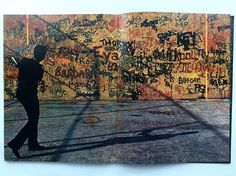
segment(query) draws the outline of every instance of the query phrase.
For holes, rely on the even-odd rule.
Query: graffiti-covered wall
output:
[[[132,13],[117,15],[104,15],[100,14],[92,15],[4,15],[4,61],[5,99],[10,99],[14,97],[16,88],[18,71],[11,58],[12,57],[19,61],[22,57],[33,58],[32,52],[35,45],[39,44],[48,45],[48,51],[45,59],[42,63],[45,70],[43,81],[39,86],[39,98],[46,100],[74,100],[89,97],[100,100],[135,99],[147,100],[172,98],[177,99],[218,98],[231,98],[231,34],[232,30],[231,26],[230,15],[204,14],[162,13],[152,13]]]

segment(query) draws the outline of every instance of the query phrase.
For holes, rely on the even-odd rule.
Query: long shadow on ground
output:
[[[27,156],[21,157],[24,158],[31,158],[36,157],[53,155],[58,156],[56,155],[66,153],[73,152],[87,150],[89,150],[104,147],[119,144],[138,143],[150,141],[162,140],[171,138],[182,135],[189,135],[194,134],[199,132],[197,131],[190,131],[188,132],[184,132],[171,134],[151,135],[147,134],[149,133],[144,133],[141,135],[130,137],[115,137],[108,139],[100,141],[91,142],[68,145],[70,146],[74,146],[89,145],[89,146],[82,147],[73,149],[65,149],[64,150],[65,146],[61,147],[62,146],[57,147],[62,149],[60,150],[59,150],[51,152],[46,152],[38,154],[35,154]],[[56,161],[57,161],[57,157],[55,160]],[[50,160],[53,161],[55,161],[54,160]],[[53,148],[48,148],[51,149]]]

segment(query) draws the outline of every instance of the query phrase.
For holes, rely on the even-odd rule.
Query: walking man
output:
[[[16,137],[9,142],[8,145],[12,150],[13,154],[18,158],[20,158],[19,150],[23,145],[28,138],[28,149],[32,151],[37,150],[44,150],[46,147],[39,145],[38,138],[38,131],[39,109],[39,102],[37,92],[38,82],[42,80],[44,69],[40,63],[45,57],[47,51],[47,47],[42,45],[37,45],[34,49],[34,58],[31,59],[27,58],[22,58],[20,62],[19,62],[17,66],[19,70],[18,80],[18,84],[16,92],[16,96],[19,101],[23,106],[28,116],[28,120],[24,127],[20,131],[16,136]]]

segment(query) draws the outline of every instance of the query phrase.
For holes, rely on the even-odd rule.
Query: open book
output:
[[[138,12],[117,15],[105,14],[37,15],[4,15],[4,98],[6,103],[15,100],[15,95],[17,84],[18,68],[14,64],[24,58],[33,58],[33,49],[36,44],[47,45],[48,50],[45,58],[42,62],[45,71],[43,79],[38,88],[39,99],[44,102],[51,100],[58,102],[65,102],[60,104],[62,111],[53,111],[54,106],[44,107],[43,116],[64,116],[68,102],[72,108],[81,103],[86,107],[74,112],[75,108],[70,109],[73,117],[77,115],[82,122],[87,115],[93,115],[86,120],[92,123],[99,138],[105,137],[99,142],[85,141],[84,146],[81,150],[94,157],[100,157],[99,149],[108,147],[110,156],[104,156],[97,160],[81,155],[74,161],[83,162],[116,162],[145,163],[168,162],[229,162],[230,158],[229,144],[230,118],[231,83],[232,75],[233,17],[227,14],[201,14],[179,13]],[[206,138],[210,138],[207,149],[203,148],[203,152],[198,151],[194,154],[194,149],[185,148],[183,139],[175,140],[173,145],[167,142],[159,148],[165,153],[165,146],[171,145],[174,151],[169,148],[167,153],[174,152],[172,156],[161,154],[155,155],[160,140],[183,136],[189,141],[191,135],[197,136],[203,128],[209,131]],[[63,131],[54,134],[56,139],[59,134],[65,135],[63,145],[70,143],[71,137],[85,138],[86,129],[82,129],[80,135],[79,131],[72,133]],[[9,141],[12,131],[9,118],[13,118],[14,114],[5,112],[6,127],[5,139]],[[204,158],[204,150],[208,151],[215,141],[213,139],[218,137],[223,139],[218,143],[218,148],[214,150],[215,158],[209,154]],[[48,154],[52,156],[60,154],[60,159],[66,150],[62,147]],[[63,129],[69,127],[76,131],[77,123],[68,124],[65,122],[64,126],[54,128]],[[191,147],[199,147],[205,135],[194,140]],[[217,104],[224,108],[215,115]],[[157,134],[152,131],[163,129],[166,133]],[[156,110],[156,104],[162,104],[164,109]],[[128,145],[131,145],[130,153],[124,154]],[[36,159],[45,160],[40,154],[36,154]],[[42,141],[47,141],[47,135],[43,133]],[[175,105],[177,109],[165,110]],[[103,129],[108,131],[109,135],[104,135]],[[191,131],[182,130],[182,125]],[[94,155],[88,152],[94,148]],[[134,113],[127,116],[129,110]],[[188,103],[188,100],[195,100],[195,102]],[[219,151],[223,152],[219,155],[215,154]],[[105,116],[98,114],[106,112]],[[54,161],[60,160],[54,156]],[[137,114],[138,109],[143,112]],[[11,160],[7,153],[6,158]],[[78,151],[71,149],[72,153]],[[102,105],[104,110],[99,109]],[[178,154],[177,150],[183,151]],[[201,127],[196,127],[199,123]],[[168,121],[169,116],[172,120]],[[211,122],[212,118],[216,119]],[[82,124],[81,128],[85,128]]]

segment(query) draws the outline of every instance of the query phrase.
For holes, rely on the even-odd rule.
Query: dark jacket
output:
[[[42,80],[43,75],[44,71],[41,64],[39,64],[36,60],[32,59],[24,58],[18,63],[17,67],[19,68],[18,81],[17,94],[17,98],[19,98],[29,95],[27,96],[37,95],[37,92],[38,82]]]

